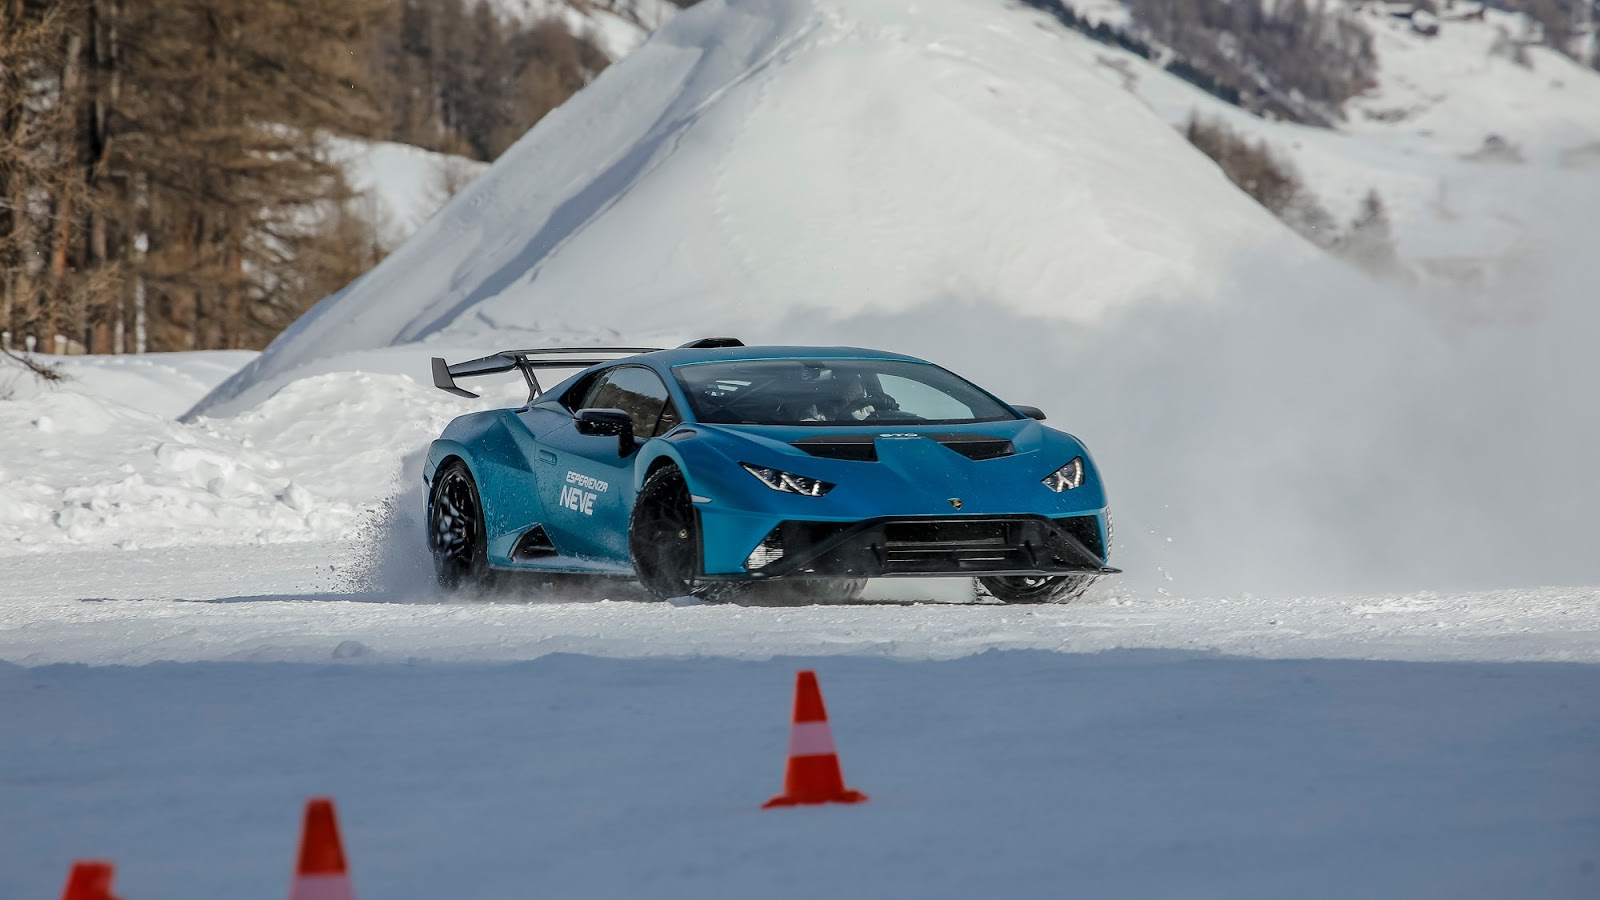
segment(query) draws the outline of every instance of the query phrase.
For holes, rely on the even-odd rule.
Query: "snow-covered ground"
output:
[[[118,859],[120,896],[262,900],[286,894],[303,796],[335,793],[358,896],[387,898],[868,896],[892,898],[1047,897],[1324,898],[1593,898],[1597,882],[1596,695],[1600,667],[1543,664],[1279,661],[1124,652],[1097,656],[999,652],[936,664],[872,659],[628,660],[563,655],[515,665],[189,663],[132,668],[0,667],[0,697],[15,727],[0,733],[6,764],[0,787],[0,893],[15,898],[53,896],[73,854],[94,853]],[[766,811],[756,808],[780,786],[793,668],[818,663],[848,782],[872,797],[862,806]]]
[[[531,596],[526,603],[446,604],[350,588],[358,547],[301,545],[18,556],[0,562],[0,832],[0,897],[49,896],[75,855],[117,859],[123,896],[269,898],[285,891],[303,796],[336,795],[358,892],[366,897],[655,896],[1060,897],[1064,891],[1116,897],[1591,897],[1600,881],[1600,714],[1600,591],[1582,590],[1332,598],[1120,598],[1056,608],[866,605],[832,608],[764,609]],[[759,812],[780,782],[792,671],[819,669],[849,782],[873,797],[862,807]]]
[[[627,658],[708,656],[747,659],[810,655],[868,656],[912,661],[950,659],[997,650],[1046,650],[1081,654],[1132,648],[1267,658],[1341,658],[1421,661],[1489,661],[1600,662],[1600,587],[1326,596],[1142,593],[1111,588],[1088,603],[1030,608],[974,603],[969,581],[917,580],[874,582],[860,605],[773,608],[647,601],[635,585],[603,583],[554,591],[535,582],[493,603],[450,603],[420,579],[373,583],[367,541],[207,548],[181,547],[116,553],[73,551],[0,560],[0,659],[28,666],[67,663],[141,665],[165,661],[323,662],[349,657],[384,663],[518,661],[565,653]]]

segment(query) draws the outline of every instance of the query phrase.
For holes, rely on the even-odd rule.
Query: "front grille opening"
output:
[[[892,547],[897,544],[912,545],[1001,545],[1007,543],[1010,536],[1005,522],[963,522],[935,521],[931,522],[890,522],[884,528],[886,542]]]
[[[1078,516],[1055,520],[1057,525],[1084,545],[1094,556],[1102,561],[1107,558],[1098,519],[1094,516]]]
[[[1077,572],[1098,570],[1104,559],[1098,519],[1093,515],[1052,520],[1031,516],[939,517],[861,522],[785,521],[768,534],[746,562],[747,571],[756,576],[861,577],[1036,572]]]
[[[773,529],[747,557],[744,564],[747,571],[753,572],[781,559],[785,552],[782,536],[783,527],[779,526]]]

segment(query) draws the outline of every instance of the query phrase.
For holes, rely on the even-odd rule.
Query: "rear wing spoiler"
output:
[[[580,348],[541,348],[502,351],[492,355],[451,365],[441,358],[431,358],[434,387],[464,398],[475,398],[479,395],[458,386],[454,380],[459,377],[474,377],[518,370],[527,381],[530,392],[530,402],[542,393],[535,369],[580,369],[628,356],[655,351],[659,348],[584,347]]]

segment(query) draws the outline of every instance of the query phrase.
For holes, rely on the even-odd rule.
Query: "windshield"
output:
[[[810,360],[786,359],[699,363],[675,367],[673,371],[685,391],[697,420],[710,424],[804,425],[821,424],[958,424],[1016,419],[1015,415],[981,389],[933,364],[895,360],[849,359]]]

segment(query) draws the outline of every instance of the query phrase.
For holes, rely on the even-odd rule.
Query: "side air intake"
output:
[[[520,538],[510,554],[513,560],[532,560],[556,555],[556,550],[545,531],[541,525],[535,525]]]

